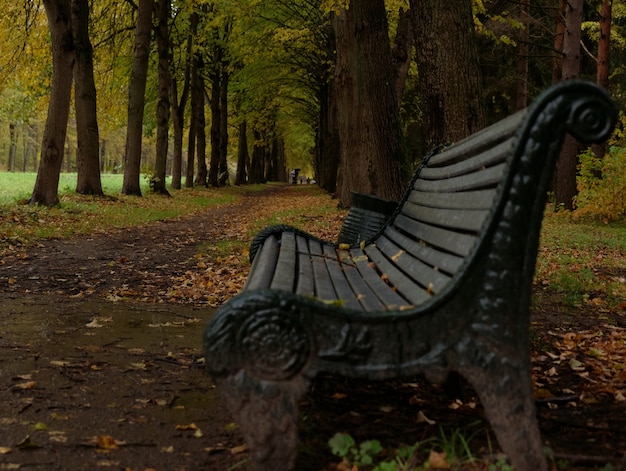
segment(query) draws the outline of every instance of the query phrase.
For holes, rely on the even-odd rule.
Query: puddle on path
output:
[[[204,371],[201,346],[203,329],[210,314],[209,310],[184,306],[158,305],[38,296],[0,299],[0,469],[32,469],[69,470],[94,468],[175,470],[228,469],[216,464],[233,460],[225,450],[241,444],[233,431],[232,420],[220,402],[216,392]]]

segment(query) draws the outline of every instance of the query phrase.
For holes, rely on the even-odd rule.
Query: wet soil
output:
[[[105,469],[181,471],[247,469],[247,449],[232,419],[203,370],[201,334],[213,310],[202,301],[185,305],[168,302],[166,294],[173,280],[182,277],[198,263],[194,258],[200,243],[222,238],[236,222],[232,214],[253,213],[261,197],[256,196],[199,215],[65,241],[43,241],[39,246],[5,255],[0,264],[0,469],[69,470]],[[471,389],[461,381],[453,398],[445,388],[414,378],[393,382],[375,383],[320,376],[301,405],[301,443],[298,470],[336,470],[326,442],[337,431],[349,432],[357,441],[376,438],[389,448],[441,436],[443,429],[449,439],[457,430],[472,441],[472,452],[477,459],[497,455],[498,447]],[[550,386],[553,396],[537,400],[542,437],[564,469],[624,469],[626,444],[626,407],[609,396],[580,401],[586,380],[563,367]],[[588,329],[611,331],[612,326],[626,326],[626,313],[575,312],[545,300],[533,309],[533,365],[537,371],[545,370],[545,352],[553,351],[554,335]],[[123,299],[124,292],[140,293],[132,303]]]

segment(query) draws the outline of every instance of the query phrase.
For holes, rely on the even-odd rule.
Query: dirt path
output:
[[[197,259],[200,245],[236,238],[256,213],[272,210],[278,199],[293,197],[293,188],[282,191],[246,199],[193,216],[64,241],[51,240],[29,250],[9,255],[0,261],[0,469],[71,470],[101,469],[179,471],[247,469],[243,441],[203,371],[200,340],[203,327],[212,312],[211,306],[223,300],[214,294],[198,294],[183,284],[186,278],[217,282],[217,275]],[[300,470],[335,470],[326,443],[336,431],[347,431],[358,440],[377,438],[386,446],[397,446],[440,436],[440,427],[450,436],[456,429],[472,439],[472,449],[477,459],[497,452],[495,440],[482,417],[481,408],[466,385],[460,402],[448,398],[443,390],[418,379],[379,384],[320,377],[302,405]],[[600,469],[609,463],[620,470],[626,445],[626,413],[623,404],[606,397],[580,398],[587,380],[565,364],[555,367],[554,382],[545,387],[558,394],[558,401],[538,401],[538,412],[544,441],[566,465],[565,469]],[[603,323],[585,312],[585,326],[577,320],[584,313],[556,312],[553,306],[539,306],[534,314],[535,370],[542,373],[554,364],[546,353],[559,334]],[[224,274],[233,281],[232,291],[246,274],[242,272]],[[215,288],[228,298],[223,285]]]

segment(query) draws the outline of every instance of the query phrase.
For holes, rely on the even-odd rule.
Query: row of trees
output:
[[[101,194],[100,173],[104,167],[118,167],[115,157],[103,165],[104,144],[123,133],[123,193],[140,195],[140,173],[149,153],[152,189],[166,195],[166,175],[171,174],[171,187],[226,184],[229,178],[229,159],[236,164],[235,184],[286,179],[286,167],[312,166],[319,184],[348,206],[352,190],[398,200],[417,159],[436,143],[457,140],[526,105],[530,98],[554,81],[581,76],[608,86],[609,71],[613,72],[612,93],[619,101],[622,89],[620,62],[623,49],[614,46],[609,58],[610,37],[621,39],[622,1],[544,0],[501,1],[473,0],[285,0],[258,1],[198,0],[52,0],[13,2],[0,0],[5,8],[4,42],[13,46],[0,60],[1,83],[0,112],[9,124],[12,144],[16,142],[19,128],[24,142],[32,143],[35,118],[47,110],[40,151],[38,177],[30,202],[47,205],[58,204],[57,185],[64,157],[67,165],[67,122],[74,123],[79,194]],[[572,141],[558,166],[557,197],[569,206],[575,193],[576,145]],[[24,169],[33,158],[32,144],[23,145]],[[8,162],[14,166],[16,146],[11,144]],[[152,136],[150,152],[145,149],[146,136]]]

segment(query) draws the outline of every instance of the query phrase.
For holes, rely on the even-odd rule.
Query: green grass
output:
[[[626,222],[622,221],[608,224],[591,220],[574,220],[569,213],[554,213],[547,210],[541,236],[541,244],[537,262],[536,279],[537,285],[543,288],[542,292],[550,296],[558,295],[569,306],[579,306],[586,302],[592,302],[601,306],[611,308],[623,302],[626,298]]]
[[[0,204],[10,203],[16,201],[29,199],[35,184],[36,178],[36,173],[20,173],[0,172]],[[114,195],[120,193],[123,181],[123,174],[102,174],[101,179],[103,190],[106,194]],[[61,173],[59,183],[59,194],[69,193],[75,191],[77,177],[77,173]],[[142,188],[142,192],[148,192],[148,181],[142,178],[140,182]]]
[[[243,190],[235,187],[220,189],[194,188],[171,192],[171,198],[151,193],[145,180],[141,181],[143,197],[128,196],[120,194],[123,179],[122,175],[102,175],[103,190],[108,195],[104,198],[78,195],[74,192],[76,181],[76,174],[62,174],[59,185],[60,206],[51,208],[26,205],[36,178],[36,174],[0,173],[0,252],[8,247],[32,244],[39,239],[54,238],[63,238],[84,234],[105,231],[111,228],[133,226],[199,212],[206,208],[228,203],[238,198]]]

